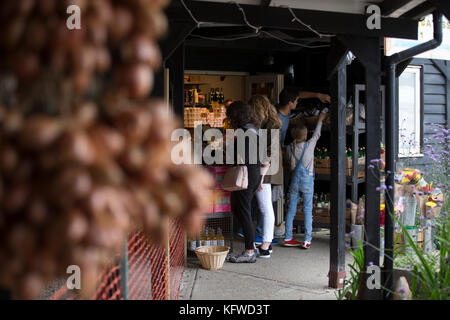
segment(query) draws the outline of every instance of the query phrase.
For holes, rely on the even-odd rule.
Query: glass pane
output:
[[[399,78],[399,152],[405,155],[418,153],[418,148],[416,136],[419,132],[419,128],[416,127],[419,119],[415,118],[418,116],[420,106],[417,97],[417,90],[420,90],[416,86],[416,78],[420,74],[406,70]]]

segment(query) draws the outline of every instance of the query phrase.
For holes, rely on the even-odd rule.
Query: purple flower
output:
[[[375,168],[371,163],[369,166],[368,164],[368,168],[372,169]]]
[[[389,185],[388,188],[392,190],[393,189],[392,185]]]
[[[345,270],[344,266],[340,266],[339,269],[339,271],[344,271]]]
[[[386,171],[388,175],[389,174],[393,173],[389,170]]]
[[[424,220],[425,218],[422,216],[419,217],[420,220]]]
[[[400,294],[401,293],[405,293],[405,289],[402,287],[400,288],[399,289]]]
[[[373,262],[369,262],[369,266],[373,266]]]
[[[345,234],[345,238],[347,238],[351,235],[348,233],[347,233]]]
[[[345,244],[346,248],[350,248],[350,244],[348,243]]]
[[[446,210],[444,213],[443,211],[443,215],[447,215],[448,213]]]
[[[355,231],[353,229],[349,234],[350,236],[355,234]]]
[[[363,219],[364,217],[364,215],[361,215],[356,218]],[[353,232],[354,232],[354,231],[353,230]]]
[[[405,266],[407,268],[405,269],[410,269],[411,267],[409,264]]]

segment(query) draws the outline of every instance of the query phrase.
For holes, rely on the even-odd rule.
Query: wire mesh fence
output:
[[[136,300],[155,300],[178,299],[179,292],[185,264],[185,239],[184,232],[178,220],[173,218],[170,223],[169,245],[164,248],[150,243],[142,230],[130,234],[124,252],[116,257],[111,265],[102,272],[95,292],[89,299],[96,300],[121,300],[125,299]],[[61,286],[49,299],[54,300],[68,300],[77,299],[76,293],[68,289],[64,281]]]

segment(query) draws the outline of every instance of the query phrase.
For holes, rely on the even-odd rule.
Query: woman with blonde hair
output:
[[[262,224],[262,244],[258,247],[260,258],[269,258],[272,250],[271,244],[273,239],[275,220],[275,216],[272,201],[272,190],[271,185],[283,185],[283,172],[281,164],[281,147],[277,148],[278,155],[271,155],[272,129],[278,130],[278,136],[280,133],[279,131],[282,125],[275,108],[266,96],[262,95],[255,95],[250,99],[249,104],[253,109],[261,121],[261,129],[267,129],[267,146],[266,150],[268,158],[270,159],[274,156],[278,156],[278,169],[276,173],[271,175],[265,175],[261,182],[257,192],[256,193],[257,202],[262,215],[262,219],[258,219],[258,227],[261,228],[261,222]],[[280,137],[273,137],[273,141],[278,143]],[[267,162],[265,165],[266,169],[272,164]]]

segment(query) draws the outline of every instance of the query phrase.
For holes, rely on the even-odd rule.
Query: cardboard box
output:
[[[315,158],[314,162],[315,172],[317,174],[331,174],[331,168],[330,159],[329,157],[324,159],[319,159]],[[352,173],[352,159],[350,158],[346,158],[346,175],[351,177]],[[364,178],[365,176],[365,170],[362,170],[358,171],[358,178]],[[358,158],[358,165],[364,165],[365,163],[365,159],[364,157],[362,158]]]

